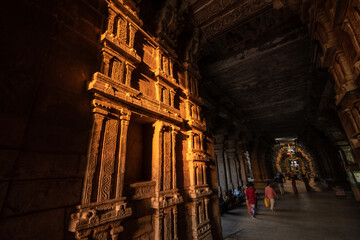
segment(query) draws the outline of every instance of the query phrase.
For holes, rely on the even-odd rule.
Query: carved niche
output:
[[[120,83],[130,87],[131,76],[132,72],[135,68],[135,65],[139,63],[141,59],[134,48],[135,35],[142,23],[136,15],[129,14],[129,11],[124,6],[117,1],[109,1],[108,8],[109,15],[107,24],[107,28],[105,32],[101,37],[101,42],[103,47],[101,52],[103,58],[101,70],[102,74],[112,79],[116,83]]]

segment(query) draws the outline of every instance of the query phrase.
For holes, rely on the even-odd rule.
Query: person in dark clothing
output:
[[[256,213],[255,210],[256,201],[257,199],[255,189],[253,185],[253,184],[250,183],[248,188],[247,188],[245,193],[246,197],[251,207],[251,215],[254,220],[255,218]]]
[[[222,215],[224,212],[226,212],[227,208],[227,206],[223,199],[222,193],[221,195],[220,193],[219,201],[220,207],[220,211]]]
[[[302,175],[302,179],[305,185],[306,189],[308,192],[312,190],[311,186],[309,185],[309,181],[308,177],[304,174]]]
[[[292,177],[292,184],[293,190],[295,194],[298,194],[298,190],[296,184],[296,176],[295,173]]]
[[[276,180],[278,184],[280,192],[283,196],[284,193],[284,184],[283,186],[284,181],[284,177],[282,173],[278,172],[276,178]]]

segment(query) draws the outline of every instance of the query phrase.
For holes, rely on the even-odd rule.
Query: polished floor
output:
[[[277,240],[281,239],[304,240],[310,239],[313,240],[360,240],[360,202],[356,202],[351,193],[347,193],[346,199],[338,199],[333,192],[320,192],[321,188],[315,186],[316,191],[307,193],[301,182],[298,182],[299,193],[297,196],[291,192],[291,185],[286,184],[285,188],[286,192],[284,195],[280,196],[275,205],[276,209],[274,212],[264,206],[263,198],[258,201],[258,213],[255,220],[249,217],[245,204],[229,211],[222,216],[222,221],[223,235],[225,240],[235,240],[239,239],[244,240]]]

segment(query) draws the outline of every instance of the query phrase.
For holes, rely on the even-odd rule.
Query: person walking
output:
[[[270,207],[271,211],[274,211],[275,210],[274,206],[275,202],[274,196],[278,197],[278,196],[274,190],[271,186],[270,181],[269,183],[268,181],[267,186],[265,189],[265,197],[267,197],[270,201]]]
[[[292,177],[292,184],[293,190],[295,194],[298,194],[298,190],[296,184],[296,176],[295,173]]]
[[[255,189],[252,183],[249,183],[249,186],[247,188],[245,193],[246,197],[247,200],[251,208],[251,215],[252,219],[256,219],[255,215],[256,215],[255,209],[256,201],[256,194]]]
[[[251,215],[251,206],[247,197],[246,196],[246,191],[250,185],[249,182],[245,187],[243,192],[244,192],[246,203],[246,204],[248,211],[249,215]]]
[[[309,184],[309,180],[307,176],[305,175],[307,174],[302,174],[302,179],[306,188],[306,189],[309,193],[312,189],[310,185]]]
[[[278,172],[276,178],[276,180],[278,184],[280,192],[283,196],[284,193],[284,184],[283,186],[284,181],[284,177],[282,173]]]

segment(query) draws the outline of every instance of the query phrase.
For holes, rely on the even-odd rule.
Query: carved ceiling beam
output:
[[[272,8],[272,0],[248,0],[244,1],[232,0],[214,1],[216,0],[206,3],[206,5],[194,10],[194,16],[195,24],[201,28],[203,32],[206,39],[211,39],[222,33],[223,33],[236,26],[240,23],[246,21],[246,20]]]

